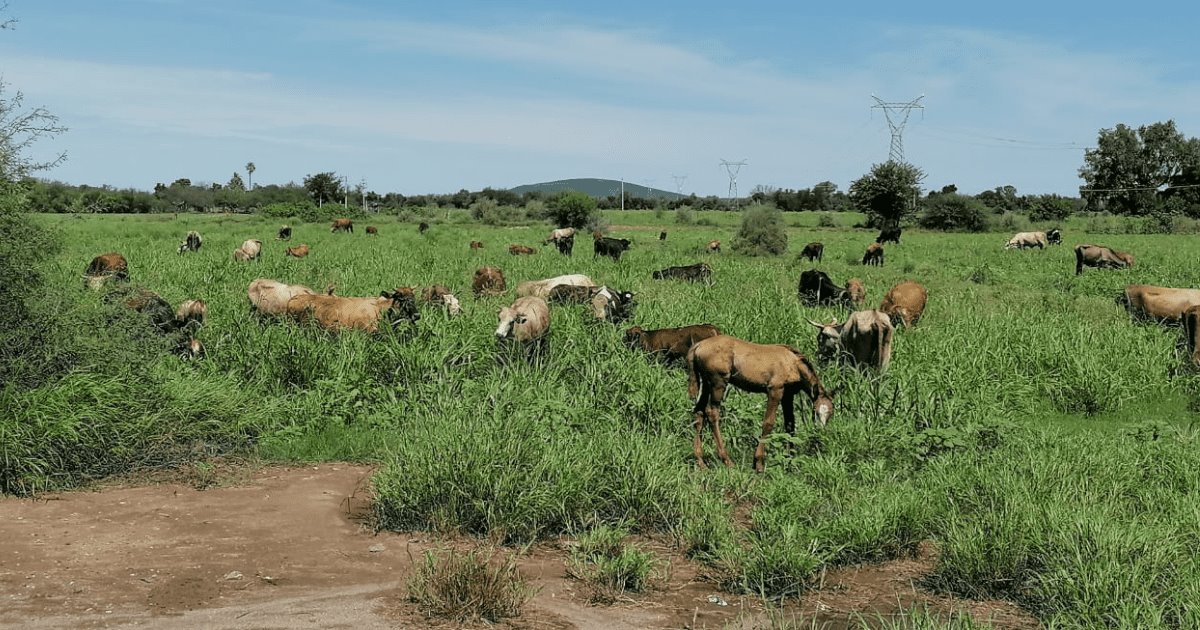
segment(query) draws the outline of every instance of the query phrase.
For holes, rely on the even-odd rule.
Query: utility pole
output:
[[[348,208],[348,197],[347,182],[347,178],[344,174],[341,178],[341,186],[343,194],[343,202],[344,208]]]
[[[735,210],[737,209],[737,189],[736,180],[741,168],[747,164],[747,160],[744,159],[740,161],[734,162],[722,159],[720,164],[725,167],[729,177],[729,195]]]
[[[362,209],[365,214],[367,210],[365,178],[361,178],[359,183],[359,187],[362,197]]]
[[[924,107],[918,103],[924,98],[923,94],[912,101],[906,103],[898,102],[886,102],[872,94],[877,104],[871,109],[882,109],[888,122],[891,133],[891,142],[889,152],[889,161],[904,162],[902,135],[912,109],[922,109],[922,117]],[[894,119],[892,113],[897,112]]]
[[[625,209],[625,196],[624,181],[622,176],[621,181],[621,189],[620,193],[621,199],[621,210],[624,211]]]
[[[683,195],[683,190],[687,179],[687,175],[672,175],[672,179],[675,181],[676,189],[678,194]]]

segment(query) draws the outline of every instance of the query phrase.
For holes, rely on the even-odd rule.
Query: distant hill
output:
[[[511,189],[512,193],[521,194],[532,192],[554,193],[566,191],[575,191],[599,198],[611,196],[620,196],[621,184],[619,180],[588,178],[577,178],[517,186]],[[627,181],[624,185],[625,192],[629,197],[658,198],[670,200],[686,197],[680,194],[632,183]]]

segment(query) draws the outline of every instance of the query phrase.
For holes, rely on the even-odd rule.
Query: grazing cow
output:
[[[820,242],[811,242],[805,246],[800,254],[800,258],[805,258],[812,262],[821,261],[823,256],[823,244]]]
[[[711,267],[705,263],[699,263],[691,265],[670,267],[662,270],[652,272],[652,278],[657,280],[664,279],[677,279],[692,282],[702,281],[706,282],[710,281],[713,271]]]
[[[898,244],[900,243],[901,229],[898,227],[884,227],[875,241],[876,243],[881,244],[891,242]]]
[[[426,304],[435,304],[444,307],[448,315],[452,317],[459,315],[461,312],[461,305],[457,299],[445,285],[433,285],[422,290],[421,297],[422,302]]]
[[[591,299],[592,311],[594,316],[597,320],[610,322],[616,324],[627,320],[633,316],[633,312],[636,306],[633,293],[628,291],[621,291],[609,288],[605,286],[596,290]]]
[[[207,312],[207,307],[201,300],[186,300],[176,312],[172,310],[170,304],[155,292],[142,288],[123,287],[105,295],[104,300],[108,303],[118,302],[124,307],[144,316],[157,332],[173,341],[176,352],[183,358],[193,358],[203,354],[203,344],[193,336],[197,329],[203,325]]]
[[[509,248],[509,253],[514,256],[521,255],[531,255],[536,253],[536,249],[521,245],[513,244]]]
[[[1076,260],[1076,275],[1081,275],[1084,267],[1107,268],[1125,268],[1134,266],[1134,257],[1130,253],[1113,250],[1105,246],[1086,244],[1079,244],[1074,249]]]
[[[863,265],[867,265],[882,266],[884,263],[884,251],[881,245],[877,243],[872,243],[867,249],[863,257],[862,262]]]
[[[129,279],[127,261],[123,255],[117,252],[111,252],[94,257],[85,270],[85,287],[98,291],[109,279],[124,281]]]
[[[665,231],[660,231],[659,240],[663,241],[667,240],[667,232]]]
[[[1195,305],[1190,307],[1184,312],[1182,317],[1185,336],[1186,346],[1190,354],[1190,358],[1194,366],[1200,367],[1200,305]]]
[[[575,228],[569,227],[564,228],[559,228],[552,230],[548,238],[543,241],[543,244],[550,244],[562,238],[573,238],[577,232]]]
[[[573,285],[562,284],[554,287],[549,293],[547,299],[549,303],[556,304],[585,304],[589,303],[597,288],[593,286]]]
[[[1168,324],[1180,324],[1183,313],[1193,306],[1200,305],[1200,289],[1172,288],[1138,284],[1126,286],[1117,301],[1123,305],[1132,318],[1142,320],[1150,320]]]
[[[561,255],[572,256],[574,243],[574,236],[566,236],[555,239],[553,242]]]
[[[1023,232],[1015,234],[1005,245],[1003,249],[1024,249],[1036,247],[1043,250],[1048,244],[1048,235],[1044,232],[1036,231],[1034,232]]]
[[[506,290],[506,282],[502,271],[499,267],[487,266],[479,269],[475,272],[472,283],[472,288],[475,298],[493,296],[501,294]]]
[[[419,234],[424,234],[430,227],[428,223],[423,221],[419,223],[418,230]]]
[[[885,296],[878,310],[882,311],[889,315],[894,326],[901,323],[907,328],[915,325],[921,317],[925,308],[927,300],[927,290],[920,284],[910,281],[904,281],[892,287]]]
[[[596,240],[603,238],[603,234],[600,229],[595,229],[592,233],[593,239]]]
[[[796,348],[786,345],[761,345],[721,334],[698,342],[687,352],[686,361],[689,372],[689,394],[694,400],[694,439],[693,448],[698,467],[705,468],[701,439],[702,428],[706,420],[712,429],[718,455],[729,468],[734,464],[727,454],[720,430],[720,409],[729,385],[748,392],[767,394],[768,399],[760,438],[755,453],[755,471],[764,471],[766,440],[773,429],[778,409],[782,402],[786,431],[795,436],[794,396],[800,391],[810,397],[813,405],[813,423],[818,427],[826,426],[833,412],[833,393],[825,390],[812,363]]]
[[[839,325],[836,318],[829,324],[822,324],[809,319],[809,323],[818,328],[817,341],[819,356],[826,360],[836,359],[846,361],[852,365],[870,367],[882,372],[886,371],[891,357],[894,328],[888,315],[878,310],[863,310],[852,313],[847,321]]]
[[[254,260],[258,258],[261,252],[262,242],[256,239],[250,239],[243,242],[241,246],[234,251],[233,258],[236,261],[245,261]]]
[[[367,235],[376,235],[378,234],[378,230],[376,226],[367,226],[365,231]]]
[[[498,313],[498,326],[494,332],[498,342],[502,342],[510,339],[522,344],[531,344],[535,342],[543,342],[550,326],[550,313],[548,305],[542,298],[533,296],[518,297],[510,306],[502,307]]]
[[[610,257],[615,261],[619,261],[623,252],[629,249],[631,242],[629,239],[619,239],[607,237],[603,237],[594,240],[594,258],[600,256],[606,256]]]
[[[394,325],[402,321],[417,322],[420,316],[411,288],[398,288],[392,291],[382,291],[379,297],[344,297],[328,295],[298,294],[287,301],[286,312],[291,318],[300,323],[313,323],[328,331],[351,329],[361,330],[372,333],[377,332],[380,317],[386,315]]]
[[[516,291],[518,297],[534,296],[544,299],[548,298],[554,288],[561,285],[596,287],[596,283],[588,276],[581,274],[570,274],[542,280],[526,281],[519,284]]]
[[[681,362],[694,344],[701,340],[720,335],[721,331],[715,326],[707,324],[700,324],[674,328],[667,328],[647,331],[638,326],[632,327],[625,332],[625,343],[632,349],[640,349],[667,362]]]
[[[278,232],[277,239],[280,240],[290,240],[292,233],[292,228],[287,225],[282,225]]]
[[[798,297],[802,303],[810,306],[815,305],[822,305],[841,304],[849,306],[852,302],[852,297],[848,290],[835,284],[826,273],[815,269],[811,269],[802,273],[798,285]]]
[[[183,302],[176,310],[174,316],[176,326],[180,329],[186,329],[195,330],[203,327],[206,322],[208,310],[205,302],[197,299],[191,299]]]
[[[482,242],[477,240],[471,240],[469,246],[470,250],[475,250],[482,249],[484,246]]]
[[[331,226],[331,233],[341,231],[353,233],[353,223],[351,219],[347,218],[339,218],[334,220]]]
[[[316,295],[315,291],[303,285],[290,285],[266,278],[257,278],[250,283],[247,293],[251,307],[251,312],[259,316],[284,314],[289,300],[296,295]],[[332,286],[327,289],[327,294],[332,295]]]
[[[196,231],[189,231],[186,235],[185,239],[178,247],[177,253],[181,255],[187,251],[198,252],[202,245],[202,236]]]
[[[1049,244],[1058,245],[1062,243],[1062,235],[1059,229],[1055,228],[1050,230],[1046,232],[1047,240]]]
[[[846,289],[849,293],[851,305],[855,307],[862,306],[866,300],[866,291],[862,280],[857,278],[852,278],[847,281]]]
[[[285,252],[285,256],[289,256],[298,258],[302,258],[308,255],[310,250],[307,244],[303,243],[293,247],[286,248]]]
[[[712,240],[708,242],[706,247],[708,252],[721,253],[721,240]]]

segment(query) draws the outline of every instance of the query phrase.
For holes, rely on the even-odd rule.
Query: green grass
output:
[[[586,237],[569,260],[539,244],[548,227],[489,228],[462,223],[458,212],[420,236],[414,224],[378,216],[379,236],[330,234],[326,224],[296,224],[292,244],[307,242],[314,252],[304,260],[285,258],[274,236],[278,223],[250,216],[41,217],[64,236],[66,245],[47,272],[53,286],[89,310],[99,298],[80,289],[82,269],[94,254],[118,249],[129,259],[131,277],[173,303],[200,297],[210,304],[206,360],[185,364],[152,348],[118,355],[121,366],[84,365],[58,383],[32,392],[5,390],[0,405],[18,412],[0,423],[0,470],[12,492],[60,486],[123,469],[225,450],[248,450],[269,459],[378,461],[377,514],[382,527],[467,533],[515,544],[613,526],[672,539],[723,588],[781,598],[808,589],[825,566],[899,557],[932,538],[944,551],[929,587],[967,596],[999,596],[1017,600],[1055,627],[1194,627],[1200,570],[1193,558],[1199,531],[1195,411],[1200,379],[1177,356],[1178,331],[1131,323],[1113,299],[1128,282],[1194,287],[1200,254],[1188,236],[1066,234],[1066,244],[1043,251],[1002,251],[1009,234],[950,235],[907,231],[881,268],[856,264],[875,232],[845,228],[858,218],[838,214],[840,228],[790,227],[788,255],[755,259],[703,252],[708,239],[730,241],[740,218],[734,213],[698,213],[714,225],[678,225],[670,212],[607,214],[614,234],[635,239],[621,263],[592,258]],[[796,299],[800,247],[813,239],[826,243],[822,268],[837,281],[861,277],[873,306],[892,284],[911,277],[929,287],[929,307],[917,328],[897,332],[891,369],[881,380],[829,365],[819,370],[827,386],[843,385],[833,420],[823,432],[801,424],[791,459],[780,427],[771,441],[765,476],[749,472],[765,401],[761,395],[730,394],[722,425],[737,470],[694,472],[686,375],[633,354],[621,344],[622,330],[588,321],[583,307],[553,307],[549,358],[537,365],[499,363],[493,338],[496,312],[512,295],[473,301],[468,288],[473,270],[488,263],[503,268],[511,288],[520,281],[576,272],[639,295],[634,323],[649,328],[707,322],[739,337],[815,351],[815,334],[806,321],[844,315],[831,308],[805,308]],[[339,295],[374,295],[386,287],[444,284],[458,292],[465,314],[450,321],[431,309],[414,327],[336,336],[282,322],[257,323],[247,314],[246,286],[257,276],[337,289]],[[1093,240],[1136,253],[1133,270],[1073,272],[1072,244]],[[713,287],[650,280],[653,269],[704,261],[715,269]],[[235,265],[230,253],[246,237],[265,241],[263,260]],[[200,254],[177,256],[174,246],[190,228],[206,237]],[[516,258],[504,251],[511,242],[539,247],[538,255]],[[817,224],[817,215],[786,215],[788,226]],[[472,238],[486,242],[482,253],[467,250]]]

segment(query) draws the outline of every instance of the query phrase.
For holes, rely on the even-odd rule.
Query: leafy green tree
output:
[[[949,231],[983,232],[988,228],[987,208],[983,203],[972,197],[958,194],[954,192],[944,192],[931,195],[924,203],[924,209],[917,222],[922,228]]]
[[[1019,205],[1017,195],[1017,189],[1010,185],[996,187],[992,190],[981,192],[974,197],[983,203],[997,213],[1012,212],[1017,210]]]
[[[557,227],[573,227],[577,229],[582,229],[598,223],[600,218],[596,200],[591,196],[581,192],[573,191],[567,191],[549,200],[546,213],[548,219],[552,221]]]
[[[245,169],[247,172],[247,190],[253,190],[252,177],[256,169],[256,165],[252,162],[248,162],[245,167]]]
[[[782,213],[778,208],[764,205],[754,205],[744,210],[741,226],[732,243],[733,250],[738,253],[753,256],[781,255],[786,252],[788,244],[787,232]]]
[[[1029,217],[1031,221],[1061,221],[1071,216],[1075,211],[1075,204],[1072,200],[1053,194],[1046,194],[1027,198],[1026,203],[1029,209]]]
[[[1186,137],[1178,131],[1173,120],[1134,128],[1119,123],[1114,129],[1100,129],[1096,148],[1087,150],[1079,174],[1086,184],[1079,190],[1090,206],[1117,214],[1141,215],[1153,213],[1161,198],[1173,187],[1200,184],[1200,140]],[[1189,201],[1200,201],[1200,193],[1192,191],[1183,195]]]
[[[227,184],[226,189],[237,191],[245,191],[246,189],[242,179],[238,172],[234,172],[231,178]]]
[[[911,164],[892,161],[874,165],[869,173],[851,183],[849,194],[851,201],[857,209],[868,216],[868,225],[873,227],[896,226],[916,212],[916,200],[920,194],[920,183],[925,175],[920,169]]]
[[[303,184],[311,198],[321,205],[326,201],[337,200],[343,197],[340,180],[335,172],[323,172],[304,177]]]

